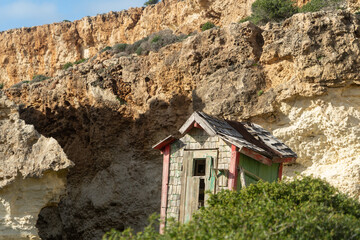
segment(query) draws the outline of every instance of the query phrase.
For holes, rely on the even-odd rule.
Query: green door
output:
[[[278,173],[280,164],[278,163],[274,163],[270,166],[263,164],[258,161],[247,156],[243,154],[240,154],[238,175],[237,184],[237,190],[240,190],[242,187],[241,175],[242,175],[241,171],[242,171],[244,176],[245,184],[247,186],[260,180],[260,179],[264,181],[271,182],[277,181],[278,177]]]

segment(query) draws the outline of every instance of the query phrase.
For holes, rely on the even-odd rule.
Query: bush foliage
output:
[[[189,36],[183,34],[179,35],[175,35],[171,30],[163,30],[148,36],[131,44],[120,43],[115,45],[111,48],[111,52],[115,54],[119,54],[123,56],[126,55],[135,53],[138,55],[147,55],[150,51],[157,52],[161,48],[167,45],[181,41],[187,38]]]
[[[246,21],[251,21],[256,24],[262,24],[266,23],[270,21],[280,21],[285,19],[289,17],[298,12],[298,9],[295,4],[293,0],[256,0],[252,5],[252,15],[249,17],[242,20],[241,22]]]
[[[241,20],[240,22],[250,21],[256,24],[264,24],[268,22],[273,21],[278,22],[290,17],[294,14],[300,12],[314,12],[319,11],[323,9],[334,9],[339,8],[343,1],[344,0],[311,0],[301,8],[297,8],[295,0],[256,0],[252,5],[252,15]]]
[[[214,26],[216,25],[211,22],[207,22],[201,26],[201,30],[203,31],[207,31],[206,30],[216,27]]]
[[[360,203],[342,194],[322,180],[305,177],[290,182],[272,183],[258,182],[238,192],[223,191],[210,197],[207,208],[202,208],[193,216],[193,220],[186,224],[181,224],[170,222],[164,235],[159,235],[156,222],[153,215],[150,219],[150,225],[138,234],[134,234],[132,230],[128,229],[121,233],[113,230],[105,235],[103,239],[111,240],[118,239],[232,239],[340,239],[360,239]]]
[[[309,2],[300,9],[300,12],[314,12],[322,10],[320,9],[325,9],[327,8],[332,9],[337,8],[340,6],[341,2],[341,0],[312,0]]]
[[[146,6],[153,5],[158,3],[160,1],[158,0],[149,0],[143,4]]]

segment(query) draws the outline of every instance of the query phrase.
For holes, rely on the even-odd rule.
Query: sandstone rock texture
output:
[[[32,125],[27,125],[24,121],[20,119],[17,106],[9,100],[0,92],[0,239],[9,240],[14,239],[38,239],[38,230],[35,226],[41,209],[47,206],[55,206],[59,203],[61,195],[65,194],[67,169],[74,165],[66,156],[57,142],[54,138],[47,138],[38,133]]]
[[[128,10],[119,12],[112,12],[91,17],[86,17],[78,21],[57,23],[41,26],[9,30],[0,33],[0,81],[7,87],[24,80],[31,80],[33,76],[40,74],[52,76],[66,63],[93,56],[106,46],[112,46],[118,43],[132,43],[153,33],[165,29],[170,29],[177,33],[188,33],[200,30],[200,26],[210,20],[220,26],[235,22],[249,15],[253,0],[229,0],[225,1],[219,0],[164,0],[157,4],[144,8],[132,8]]]
[[[114,54],[110,51],[106,51],[89,60],[66,71],[60,71],[56,77],[37,83],[28,83],[5,91],[6,95],[21,106],[20,115],[27,123],[32,124],[43,136],[55,138],[75,167],[71,169],[67,177],[67,194],[57,206],[44,209],[40,214],[39,232],[43,239],[52,239],[44,233],[53,226],[59,226],[52,236],[64,239],[99,239],[103,233],[113,227],[120,229],[130,226],[138,230],[145,225],[147,216],[159,211],[162,164],[162,156],[156,151],[150,149],[153,144],[170,134],[177,135],[177,130],[194,110],[202,110],[210,114],[237,120],[251,120],[264,126],[295,150],[299,156],[296,164],[284,168],[286,176],[293,176],[295,171],[305,174],[312,174],[326,179],[340,190],[360,199],[360,129],[360,81],[358,71],[360,64],[358,57],[360,50],[360,18],[348,11],[336,11],[301,14],[297,14],[281,23],[267,25],[261,28],[248,22],[240,24],[234,23],[199,33],[144,56]]]

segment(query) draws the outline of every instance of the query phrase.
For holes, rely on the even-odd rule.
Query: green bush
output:
[[[68,62],[65,64],[64,64],[62,68],[65,70],[66,70],[74,65],[72,64],[74,63]]]
[[[135,53],[138,55],[141,55],[143,51],[144,50],[140,47],[138,47]]]
[[[126,49],[128,45],[129,44],[122,43],[121,44],[117,44],[113,46],[113,49],[117,52],[124,52]]]
[[[51,78],[43,75],[36,75],[34,76],[33,77],[31,82],[30,80],[30,83],[34,83],[43,81],[48,79]]]
[[[305,177],[290,182],[270,183],[260,182],[238,192],[232,191],[222,191],[215,195],[211,195],[206,208],[202,208],[193,215],[193,219],[188,224],[180,224],[170,221],[164,235],[158,235],[157,230],[157,225],[154,220],[150,221],[150,225],[138,234],[134,234],[132,230],[128,229],[121,233],[113,230],[105,235],[103,239],[203,239],[295,239],[303,240],[312,239],[354,239],[360,239],[360,203],[340,193],[323,180]]]
[[[146,6],[153,5],[158,3],[160,1],[158,0],[149,0],[143,4]]]
[[[72,22],[68,20],[67,20],[63,20],[63,22]]]
[[[82,63],[88,60],[84,58],[79,60],[78,60],[73,63],[76,65],[81,64]]]
[[[109,46],[107,46],[101,50],[100,53],[113,49]]]
[[[2,83],[0,83],[0,90],[4,88],[4,84]]]
[[[216,27],[214,26],[216,25],[211,22],[207,22],[201,26],[201,30],[203,31],[207,31],[206,30]]]
[[[300,10],[300,12],[314,12],[322,10],[320,9],[329,8],[334,9],[340,6],[341,0],[311,0],[311,1],[304,5]]]
[[[290,17],[294,14],[298,12],[298,8],[295,5],[294,1],[290,0],[256,0],[252,5],[252,14],[248,20],[252,21],[253,23],[258,24],[258,23],[262,24],[266,23],[270,21],[274,21],[278,22]]]
[[[159,42],[158,41],[162,38],[158,35],[157,35],[153,37],[151,41],[153,43]]]

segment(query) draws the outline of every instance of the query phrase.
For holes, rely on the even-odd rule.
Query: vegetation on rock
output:
[[[201,26],[201,30],[203,31],[207,31],[206,30],[216,27],[214,26],[216,25],[211,22],[207,22]]]
[[[72,64],[74,63],[68,62],[65,64],[64,64],[62,68],[65,70],[66,70],[74,65]]]
[[[324,239],[360,239],[360,203],[353,199],[346,196],[322,180],[309,177],[288,182],[273,183],[261,182],[252,185],[238,192],[232,191],[223,191],[210,197],[207,208],[202,208],[193,216],[193,220],[186,224],[180,224],[173,222],[168,223],[168,227],[164,235],[160,235],[157,230],[157,225],[153,215],[150,219],[150,225],[138,234],[134,234],[132,230],[128,229],[121,233],[113,230],[104,235],[103,239],[208,239],[316,239],[320,237]]]
[[[150,51],[157,52],[161,48],[173,43],[181,41],[187,38],[189,36],[184,34],[176,35],[170,30],[164,30],[150,35],[132,44],[126,44],[122,43],[114,45],[111,49],[111,53],[119,53],[122,55],[126,55],[135,53],[138,55],[147,55]]]
[[[314,12],[322,10],[320,9],[329,8],[333,9],[335,8],[339,8],[342,1],[340,0],[312,0],[309,2],[301,8],[298,10],[301,12]]]
[[[43,81],[48,79],[51,78],[43,75],[35,75],[32,80],[31,82],[30,80],[30,83],[34,83]]]
[[[302,7],[298,8],[293,0],[256,0],[252,5],[252,12],[251,16],[244,18],[239,22],[251,21],[256,24],[264,24],[268,22],[273,21],[278,22],[290,17],[294,14],[300,12],[314,12],[319,11],[323,9],[334,9],[338,8],[343,0],[314,0],[310,1]]]
[[[146,6],[153,5],[158,3],[160,1],[158,0],[149,0],[143,4]]]

